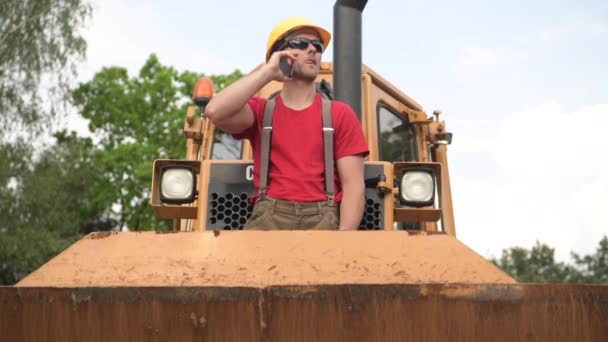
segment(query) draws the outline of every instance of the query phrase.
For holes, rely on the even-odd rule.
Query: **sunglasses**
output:
[[[324,48],[323,42],[319,40],[312,40],[305,38],[295,38],[293,39],[287,40],[283,43],[279,49],[279,51],[283,49],[288,46],[295,49],[306,50],[311,43],[315,49],[317,53],[322,53]]]

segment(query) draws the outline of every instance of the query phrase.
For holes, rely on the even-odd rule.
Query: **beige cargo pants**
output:
[[[328,201],[304,203],[292,202],[268,197],[263,200],[258,200],[254,206],[252,215],[244,226],[244,230],[337,230],[339,225],[338,205],[329,206]]]

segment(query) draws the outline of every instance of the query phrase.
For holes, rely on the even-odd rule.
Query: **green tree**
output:
[[[75,61],[85,55],[86,43],[79,31],[91,15],[91,7],[86,0],[1,0],[0,5],[0,133],[5,133],[24,124],[31,126],[42,117],[49,118],[55,113],[55,109],[62,103],[62,95],[67,94],[68,84],[75,72]],[[55,96],[45,96],[45,100],[41,100],[41,78],[44,74],[44,88]]]
[[[574,260],[575,266],[579,273],[574,280],[578,282],[589,283],[597,283],[608,284],[608,236],[604,236],[600,241],[594,254],[582,256],[575,253],[571,253],[572,257]]]
[[[554,255],[554,249],[538,241],[530,250],[519,247],[513,247],[503,250],[500,259],[491,258],[490,261],[498,266],[518,281],[525,283],[608,283],[608,237],[604,237],[599,243],[599,245],[594,254],[581,256],[575,253],[571,253],[573,263],[556,262]]]
[[[90,119],[90,129],[100,141],[97,145],[90,139],[77,137],[74,133],[60,132],[55,134],[55,143],[46,148],[35,149],[21,140],[11,143],[0,143],[0,230],[0,284],[12,284],[31,272],[90,231],[115,229],[127,226],[133,230],[170,228],[170,222],[157,220],[148,203],[153,160],[157,158],[183,158],[185,151],[185,141],[176,131],[182,127],[187,105],[196,79],[202,75],[191,72],[178,73],[173,68],[162,66],[153,54],[135,78],[129,78],[124,68],[105,68],[95,75],[94,79],[79,86],[73,93],[75,103],[80,106],[84,117]],[[210,76],[219,90],[242,76],[239,70],[227,75]]]
[[[74,133],[68,135],[64,131],[55,135],[57,143],[35,156],[30,146],[20,143],[0,145],[0,157],[4,161],[0,167],[0,250],[0,284],[11,284],[28,274],[88,232],[95,230],[109,229],[113,226],[105,211],[108,204],[91,200],[97,187],[101,187],[103,182],[95,168],[95,153],[91,140],[76,137]]]
[[[555,261],[554,254],[554,249],[537,241],[531,250],[519,247],[514,247],[503,251],[499,261],[491,260],[518,281],[526,283],[551,283],[562,282],[567,279],[568,271],[565,264]]]
[[[145,63],[136,77],[129,77],[126,69],[119,67],[104,68],[94,76],[93,80],[82,84],[73,92],[74,103],[80,108],[83,117],[90,120],[89,129],[100,138],[100,152],[97,159],[97,164],[100,172],[110,185],[99,190],[98,196],[103,197],[103,201],[111,201],[112,215],[119,221],[119,227],[127,227],[132,230],[159,229],[169,229],[171,222],[158,220],[149,204],[150,185],[153,161],[162,158],[178,159],[185,157],[185,140],[178,132],[183,126],[185,115],[196,80],[203,75],[191,72],[178,72],[174,68],[162,65],[153,53]],[[218,91],[243,75],[237,70],[229,75],[210,76]]]
[[[0,217],[3,217],[0,221],[0,232],[6,232],[8,228],[17,226],[19,222],[19,212],[17,199],[20,187],[20,183],[21,175],[28,171],[29,161],[28,161],[32,154],[32,149],[24,142],[19,140],[11,144],[0,144],[0,181]]]

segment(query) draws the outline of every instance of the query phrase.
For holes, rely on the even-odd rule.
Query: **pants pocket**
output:
[[[337,230],[339,227],[339,219],[337,209],[331,208],[332,209],[319,213],[319,222],[311,229],[322,230]]]
[[[270,202],[266,201],[260,201],[255,204],[253,210],[252,214],[242,229],[258,229],[264,227],[264,220],[271,214],[270,207]]]

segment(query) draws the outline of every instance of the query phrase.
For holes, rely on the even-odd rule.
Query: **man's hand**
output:
[[[278,51],[273,53],[270,58],[268,62],[264,67],[267,69],[267,72],[274,81],[282,82],[286,82],[291,80],[291,78],[284,74],[280,67],[280,63],[282,59],[285,59],[290,66],[293,67],[293,64],[297,58],[298,54],[292,51],[288,51]]]

